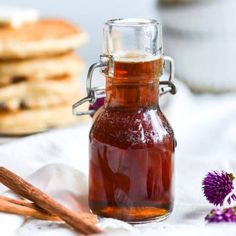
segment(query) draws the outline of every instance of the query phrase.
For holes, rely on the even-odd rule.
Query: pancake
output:
[[[82,71],[84,64],[82,60],[76,55],[71,53],[63,54],[58,56],[50,57],[36,58],[21,60],[4,61],[0,62],[0,86],[3,86],[12,83],[20,81],[40,81],[49,79],[53,79],[56,77],[66,76],[73,75],[79,75]]]
[[[14,28],[9,26],[0,27],[0,58],[5,59],[26,58],[53,55],[63,53],[73,50],[80,46],[87,41],[87,36],[82,30],[70,23],[64,20],[58,19],[41,19],[34,23],[27,23],[18,28]]]
[[[82,96],[80,93],[80,86],[76,78],[70,77],[65,77],[57,80],[52,80],[32,82],[25,82],[14,84],[4,87],[0,88],[0,111],[4,112],[9,111],[15,111],[31,109],[40,108],[46,108],[59,105],[71,101],[71,105],[78,97]]]
[[[76,117],[72,115],[71,103],[51,108],[30,110],[14,112],[0,113],[0,134],[3,135],[15,136],[18,135],[26,135],[39,132],[44,131],[51,128],[60,127],[64,127],[81,122],[85,121],[89,118],[83,117]]]

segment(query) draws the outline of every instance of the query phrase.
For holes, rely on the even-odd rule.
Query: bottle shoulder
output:
[[[145,146],[152,146],[158,144],[172,143],[174,139],[173,131],[169,123],[162,112],[158,109],[151,109],[131,111],[103,109],[99,110],[99,113],[94,121],[94,122],[90,132],[90,140],[95,139],[108,144],[113,145],[117,145],[121,146],[125,148],[131,147],[136,148],[142,148]]]

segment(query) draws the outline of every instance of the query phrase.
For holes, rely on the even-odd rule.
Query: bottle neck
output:
[[[142,81],[130,83],[122,81],[123,82],[112,81],[115,79],[108,77],[106,81],[106,99],[105,103],[107,107],[117,108],[138,109],[150,107],[155,108],[158,106],[159,91],[158,86],[158,80],[154,79],[150,81]]]
[[[134,109],[138,109],[150,107],[156,108],[158,106],[159,90],[159,78],[162,73],[163,63],[162,57],[148,61],[140,61],[136,62],[124,61],[115,61],[113,65],[113,73],[111,77],[107,75],[106,80],[106,99],[105,103],[106,107]]]

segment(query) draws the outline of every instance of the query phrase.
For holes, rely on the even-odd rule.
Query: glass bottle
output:
[[[106,79],[104,106],[97,112],[89,136],[90,167],[89,172],[89,202],[91,211],[99,216],[110,217],[133,223],[141,223],[149,221],[165,219],[171,213],[173,206],[173,171],[175,143],[173,131],[159,107],[159,95],[169,92],[173,94],[177,91],[171,80],[173,76],[173,60],[169,57],[163,56],[162,47],[162,37],[161,26],[156,20],[136,19],[114,19],[106,22],[104,28],[104,54],[100,57],[100,61],[91,66],[88,74],[87,85],[88,96],[74,105],[74,113],[78,115],[88,114],[92,112],[77,112],[77,107],[87,101],[93,103],[102,96],[104,92],[102,88],[92,88],[91,84],[92,74],[95,68],[100,67]],[[163,71],[164,62],[170,64],[170,78],[166,81],[159,81]]]

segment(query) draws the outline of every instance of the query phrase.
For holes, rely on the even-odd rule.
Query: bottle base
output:
[[[112,218],[124,221],[131,224],[141,224],[146,223],[163,221],[164,220],[170,215],[171,211],[162,208],[150,207],[107,207],[97,211],[92,210],[92,212],[102,218]]]
[[[148,220],[138,221],[127,221],[127,223],[132,224],[143,224],[150,223],[159,222],[163,221],[169,217],[170,213],[170,212],[162,216],[158,216],[154,218]]]

